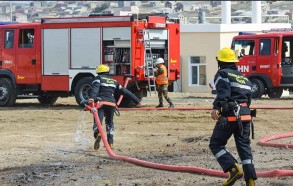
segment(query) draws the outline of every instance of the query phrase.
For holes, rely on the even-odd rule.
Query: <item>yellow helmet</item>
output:
[[[105,65],[100,65],[96,67],[96,72],[97,74],[102,73],[106,73],[110,71],[110,70],[109,66]]]
[[[221,61],[222,62],[238,62],[238,59],[237,59],[234,51],[229,48],[225,47],[218,51],[217,56],[217,60]]]

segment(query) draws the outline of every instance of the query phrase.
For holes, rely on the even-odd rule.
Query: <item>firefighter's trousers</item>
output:
[[[252,178],[256,181],[256,174],[253,162],[252,163],[253,158],[250,145],[250,121],[242,121],[243,131],[242,135],[238,127],[238,122],[230,122],[222,123],[218,121],[215,126],[211,138],[209,146],[212,152],[216,158],[222,168],[224,172],[228,172],[231,167],[237,162],[235,158],[229,152],[225,147],[229,138],[233,135],[235,140],[237,150],[241,160],[244,173],[245,180]]]
[[[98,110],[98,114],[101,124],[102,124],[104,116],[105,118],[106,129],[107,135],[107,140],[109,144],[113,144],[114,142],[113,135],[114,137],[114,124],[113,119],[114,117],[115,107],[107,105],[102,105]],[[97,126],[94,119],[94,123],[93,128],[94,133],[97,133],[96,136],[99,132]]]
[[[160,104],[163,104],[163,97],[164,97],[166,101],[170,104],[172,104],[172,101],[168,95],[168,85],[157,85],[156,89],[157,89],[159,101]]]

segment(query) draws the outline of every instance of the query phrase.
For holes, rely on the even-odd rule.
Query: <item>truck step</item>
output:
[[[18,94],[17,99],[34,99],[39,98],[39,96],[35,95],[19,95]]]

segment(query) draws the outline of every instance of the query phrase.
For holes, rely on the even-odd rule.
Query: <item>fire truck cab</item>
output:
[[[15,23],[11,24],[7,23],[0,25],[0,106],[11,106],[15,104],[16,99],[27,98],[37,98],[41,104],[54,104],[59,97],[75,96],[77,104],[88,98],[88,91],[90,90],[92,78],[97,75],[95,70],[97,65],[104,64],[110,65],[110,75],[122,85],[129,79],[127,88],[134,93],[140,98],[147,95],[147,91],[151,91],[149,87],[154,87],[154,80],[153,70],[156,58],[160,57],[164,59],[168,70],[168,78],[170,83],[179,79],[180,75],[180,36],[179,23],[168,21],[165,16],[148,16],[144,19],[139,19],[134,16],[91,16],[87,17],[59,18],[46,18],[42,19],[41,23]],[[127,105],[131,103],[126,97],[122,104]]]
[[[238,70],[251,80],[253,84],[252,90],[253,94],[253,98],[261,98],[265,93],[271,98],[280,98],[284,90],[293,90],[293,29],[273,29],[260,34],[240,32],[239,35],[234,37],[232,43],[231,48],[236,51],[236,54],[239,59],[239,64],[237,62]]]

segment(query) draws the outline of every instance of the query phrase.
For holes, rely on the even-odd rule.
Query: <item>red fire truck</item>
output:
[[[272,29],[260,34],[239,32],[239,35],[234,37],[233,39],[231,48],[235,50],[239,59],[239,63],[237,63],[238,69],[241,72],[252,81],[253,85],[252,89],[254,98],[261,98],[265,93],[271,98],[280,98],[284,89],[291,91],[293,88],[293,29]]]
[[[41,104],[51,104],[55,103],[58,97],[62,97],[75,96],[77,103],[87,99],[92,79],[96,74],[94,69],[101,64],[107,64],[110,68],[110,73],[119,83],[123,85],[126,79],[130,79],[127,88],[134,93],[140,98],[147,96],[147,92],[154,88],[154,77],[153,72],[154,64],[154,60],[159,57],[164,58],[168,71],[168,76],[170,83],[179,79],[180,75],[180,30],[179,23],[171,22],[164,16],[147,16],[146,19],[139,19],[134,16],[91,16],[87,17],[61,18],[46,18],[42,19],[41,23],[27,23],[5,24],[0,25],[0,106],[11,106],[15,104],[16,99],[27,98],[37,98]],[[124,104],[126,105],[130,103],[125,99]]]

